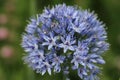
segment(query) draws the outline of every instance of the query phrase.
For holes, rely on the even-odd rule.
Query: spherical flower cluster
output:
[[[104,64],[105,62],[101,56],[103,52],[104,52],[108,49],[109,45],[106,41],[107,36],[106,33],[103,23],[98,20],[97,21],[97,17],[92,11],[92,13],[86,10],[85,11],[72,6],[67,6],[64,4],[61,5],[57,5],[51,9],[49,8],[45,8],[43,13],[37,15],[37,18],[32,18],[26,28],[26,33],[24,33],[22,41],[22,46],[24,49],[28,54],[23,58],[25,62],[26,63],[31,67],[38,73],[41,73],[43,76],[47,71],[51,76],[52,72],[54,73],[59,73],[61,70],[64,73],[68,74],[70,69],[71,70],[76,70],[78,73],[78,75],[81,79],[86,80],[96,80],[98,79],[97,75],[100,71],[100,68],[97,66],[100,64]]]

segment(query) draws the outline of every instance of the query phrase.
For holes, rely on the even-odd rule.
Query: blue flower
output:
[[[71,23],[72,27],[73,30],[78,33],[82,33],[80,32],[82,31],[86,28],[84,27],[83,27],[84,25],[85,27],[86,23],[82,23],[78,25],[80,26],[74,25],[76,24]]]
[[[34,34],[37,27],[37,20],[33,19],[32,18],[30,24],[27,25],[26,32],[30,34]]]
[[[75,49],[77,50],[73,53],[75,54],[86,55],[88,53],[89,49],[88,44],[87,43],[78,41],[78,45]]]
[[[26,53],[27,52],[31,52],[37,50],[38,50],[38,45],[37,38],[35,36],[31,35],[24,34],[23,38],[22,47],[25,48]]]
[[[60,4],[58,5],[57,5],[51,9],[49,8],[45,8],[42,14],[38,14],[36,18],[32,18],[28,24],[22,37],[22,44],[21,44],[27,54],[25,55],[23,59],[28,66],[30,67],[38,73],[42,74],[43,76],[46,72],[47,73],[52,76],[52,72],[54,73],[58,73],[62,71],[63,71],[64,76],[69,80],[69,77],[66,75],[69,75],[69,71],[70,69],[78,71],[77,72],[79,77],[84,80],[98,80],[97,74],[98,75],[100,71],[99,65],[104,64],[106,63],[102,57],[103,53],[108,50],[110,44],[106,42],[107,38],[107,34],[105,30],[105,26],[102,22],[98,20],[96,14],[95,16],[93,12],[90,12],[86,10],[82,10],[76,7],[71,6],[67,6],[64,4]]]
[[[46,71],[50,74],[48,75],[51,75],[51,66],[48,62],[44,62],[42,67],[42,64],[41,67],[41,74],[44,75]]]
[[[59,47],[64,49],[64,52],[65,54],[68,49],[72,51],[74,51],[74,46],[71,45],[75,43],[75,39],[74,41],[71,41],[71,36],[69,34],[66,38],[66,41],[62,36],[61,39],[63,43],[59,44]]]
[[[60,37],[56,36],[54,38],[52,33],[50,33],[50,37],[49,37],[45,35],[43,37],[45,41],[46,41],[48,42],[44,42],[42,43],[43,47],[44,45],[48,45],[48,50],[49,50],[54,46],[56,46],[56,40]]]
[[[79,67],[79,63],[82,61],[81,56],[83,59],[83,56],[78,55],[74,55],[73,59],[72,59],[71,63],[74,63],[73,69],[78,69]]]
[[[98,78],[97,74],[100,74],[100,70],[98,69],[93,69],[89,72],[92,73],[84,78],[86,80],[99,80],[99,76]]]
[[[65,58],[64,56],[57,56],[56,54],[52,55],[55,57],[52,59],[52,66],[54,66],[54,72],[60,72],[61,70],[61,66],[60,66],[63,62]]]
[[[79,68],[78,71],[78,76],[82,78],[83,78],[88,75],[86,69],[84,68]],[[91,78],[90,80],[92,80]]]

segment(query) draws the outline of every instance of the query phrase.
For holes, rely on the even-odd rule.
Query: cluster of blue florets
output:
[[[60,5],[57,5],[51,9],[47,8],[45,8],[43,13],[37,15],[37,18],[34,18],[30,19],[30,23],[28,24],[26,29],[26,33],[24,33],[22,41],[22,46],[28,54],[23,58],[25,62],[26,63],[31,67],[38,73],[41,73],[43,76],[47,71],[51,76],[51,72],[58,73],[62,71],[67,74],[69,73],[69,70],[77,70],[78,74],[78,75],[81,79],[88,80],[96,80],[97,78],[97,74],[98,74],[100,70],[99,69],[98,64],[104,64],[105,62],[101,56],[102,53],[108,49],[109,45],[106,41],[107,35],[103,24],[99,21],[94,13],[90,13],[89,11],[85,10],[86,11],[76,8],[78,7],[67,6],[64,4]]]

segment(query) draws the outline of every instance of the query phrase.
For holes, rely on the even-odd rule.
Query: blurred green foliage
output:
[[[101,79],[102,80],[119,80],[120,78],[120,0],[0,0],[0,80],[64,80],[64,77],[60,74],[55,74],[51,76],[50,76],[47,74],[43,76],[39,75],[41,74],[36,74],[35,71],[31,70],[31,68],[27,68],[29,67],[23,63],[22,57],[25,53],[21,47],[20,45],[21,41],[21,38],[28,21],[30,17],[35,15],[36,14],[41,13],[44,8],[45,7],[50,6],[50,7],[56,4],[62,3],[66,3],[68,5],[76,5],[80,6],[84,9],[90,9],[90,11],[96,11],[94,12],[98,14],[99,19],[103,21],[106,25],[106,29],[108,34],[108,41],[110,44],[110,50],[103,55],[105,56],[103,56],[106,61],[106,63],[103,67],[102,71],[102,75],[100,75]],[[71,72],[70,76],[71,80],[79,80],[79,79],[76,74],[77,73]]]

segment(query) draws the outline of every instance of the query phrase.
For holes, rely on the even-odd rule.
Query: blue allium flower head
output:
[[[76,70],[76,73],[77,71],[79,77],[84,80],[96,80],[100,79],[96,76],[100,73],[100,69],[98,65],[104,64],[105,62],[102,57],[101,55],[107,50],[108,50],[109,45],[106,41],[107,39],[107,35],[103,23],[97,19],[97,16],[92,12],[87,11],[89,10],[82,10],[76,7],[71,6],[67,6],[64,4],[60,5],[57,5],[51,9],[49,8],[45,8],[42,14],[38,14],[36,18],[32,18],[26,28],[26,32],[23,35],[22,42],[22,46],[24,49],[28,54],[23,58],[25,62],[26,63],[38,73],[42,74],[43,76],[46,72],[50,75],[53,73],[58,73],[62,71],[64,75],[65,74],[69,74],[69,70]],[[69,80],[69,78],[65,78],[67,79]]]

